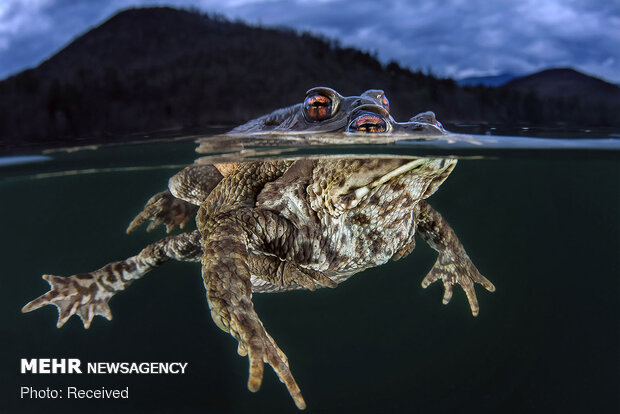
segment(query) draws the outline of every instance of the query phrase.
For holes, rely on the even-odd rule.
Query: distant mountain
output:
[[[457,84],[462,87],[469,86],[476,86],[497,87],[501,86],[514,79],[517,77],[516,75],[507,73],[502,74],[490,76],[470,77],[464,78],[457,80]]]
[[[591,97],[599,101],[620,104],[620,87],[616,85],[583,73],[571,68],[552,68],[514,79],[504,85],[506,88],[523,93],[534,93],[543,98],[566,98],[577,96],[587,99]]]
[[[366,89],[383,88],[388,92],[397,115],[407,118],[431,107],[441,107],[458,117],[458,108],[449,101],[444,105],[436,101],[457,87],[452,80],[438,80],[419,72],[410,72],[393,63],[383,67],[372,55],[350,48],[341,48],[335,42],[290,30],[256,27],[214,16],[164,7],[126,9],[79,37],[42,64],[0,82],[0,141],[5,145],[54,144],[79,138],[102,140],[116,139],[124,134],[135,132],[192,128],[215,124],[237,124],[279,107],[299,102],[307,89],[319,85],[330,86],[347,95],[358,94]]]
[[[568,125],[618,126],[620,122],[620,87],[600,79],[585,74],[570,68],[555,68],[545,70],[512,80],[500,88],[506,93],[516,93],[524,96],[530,107],[529,118],[535,123],[545,120]]]
[[[329,86],[346,95],[358,94],[367,89],[385,89],[395,119],[405,120],[420,112],[432,109],[443,122],[459,122],[554,125],[620,126],[620,106],[606,99],[599,104],[597,100],[605,88],[582,86],[573,89],[580,94],[569,98],[553,95],[537,95],[545,83],[518,84],[496,88],[460,88],[452,79],[442,79],[403,68],[394,62],[383,65],[368,53],[341,47],[335,41],[284,29],[263,28],[199,13],[163,7],[124,10],[79,37],[42,64],[0,82],[0,144],[4,150],[31,145],[48,146],[87,140],[99,141],[118,140],[127,134],[163,130],[197,129],[214,124],[238,124],[277,108],[299,102],[307,89],[318,85]]]

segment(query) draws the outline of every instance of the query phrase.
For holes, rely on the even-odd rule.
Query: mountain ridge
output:
[[[523,76],[514,78],[502,86],[525,93],[534,92],[540,97],[569,97],[575,95],[595,94],[599,97],[611,102],[615,101],[620,103],[620,87],[617,85],[579,71],[573,68],[565,67],[547,69]]]
[[[125,134],[166,129],[198,128],[216,124],[238,124],[277,108],[299,102],[307,89],[319,85],[330,86],[344,95],[358,94],[367,89],[383,88],[389,97],[395,118],[404,120],[420,112],[433,109],[442,121],[517,124],[566,124],[618,126],[617,107],[608,104],[592,107],[590,96],[587,105],[582,103],[582,98],[546,97],[509,88],[458,87],[455,81],[409,70],[394,62],[382,64],[367,52],[341,47],[335,41],[291,30],[259,27],[229,21],[221,17],[165,7],[125,9],[77,38],[38,66],[0,81],[0,142],[3,146],[48,145],[83,138],[103,141],[120,138]]]
[[[467,86],[477,86],[496,87],[501,86],[516,78],[520,76],[510,73],[503,73],[498,75],[480,76],[475,76],[463,78],[457,80],[457,84],[462,87]]]

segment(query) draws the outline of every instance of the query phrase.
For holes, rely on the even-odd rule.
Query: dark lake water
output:
[[[286,354],[311,413],[396,412],[446,413],[549,412],[620,412],[620,342],[620,145],[617,139],[589,140],[560,140],[471,136],[463,142],[419,142],[356,147],[288,148],[286,154],[388,154],[394,156],[461,156],[454,172],[428,201],[449,221],[478,269],[496,285],[494,294],[477,287],[480,315],[472,318],[463,290],[457,287],[449,305],[441,305],[443,290],[439,283],[422,290],[420,283],[433,264],[437,254],[419,239],[414,253],[402,260],[359,273],[335,289],[254,295],[255,307],[266,328]],[[250,393],[247,388],[248,361],[236,354],[236,342],[212,323],[198,263],[169,263],[156,269],[111,300],[112,321],[97,317],[88,331],[75,316],[61,330],[56,328],[57,311],[50,306],[24,315],[21,306],[46,291],[49,285],[39,277],[43,272],[67,276],[97,269],[108,262],[127,258],[166,234],[162,229],[125,234],[126,227],[150,196],[166,188],[168,178],[196,157],[193,140],[107,147],[88,151],[47,153],[40,159],[0,166],[0,215],[3,219],[1,312],[0,405],[1,413],[66,412],[117,413],[251,413],[298,412],[284,387],[268,366],[260,392]],[[20,375],[20,358],[78,358],[85,362],[188,362],[185,375]],[[129,400],[20,399],[20,386],[38,389],[93,388],[130,388]],[[249,150],[244,156],[262,156]]]

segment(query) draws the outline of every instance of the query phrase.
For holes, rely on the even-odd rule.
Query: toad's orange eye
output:
[[[386,122],[384,118],[374,113],[368,112],[363,112],[353,119],[349,124],[347,128],[348,132],[371,133],[382,133],[387,131],[387,126]]]
[[[385,110],[389,112],[390,107],[389,102],[387,98],[388,97],[383,96],[381,100],[381,104]]]
[[[314,93],[307,96],[304,101],[304,111],[307,117],[311,121],[321,121],[330,118],[332,115],[332,110],[333,106],[332,99],[329,97],[318,93]]]

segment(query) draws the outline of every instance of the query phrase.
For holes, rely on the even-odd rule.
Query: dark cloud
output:
[[[107,5],[91,2],[75,2],[67,0],[32,0],[25,2],[18,0],[5,0],[0,6],[0,78],[28,67],[34,66],[60,49],[75,37],[102,20],[116,9],[116,3],[121,4],[125,1],[113,1]]]
[[[307,0],[287,1],[235,0],[226,2],[211,0],[194,1],[182,0],[157,1],[139,0],[114,0],[107,2],[56,0],[30,0],[28,9],[20,6],[18,0],[8,0],[9,14],[0,5],[0,77],[29,65],[34,65],[77,35],[119,9],[135,5],[166,4],[182,7],[194,6],[207,11],[216,11],[227,16],[265,25],[282,26],[319,33],[339,40],[344,45],[357,47],[375,53],[384,62],[394,60],[410,68],[431,69],[439,75],[459,77],[510,72],[520,74],[548,67],[571,66],[616,82],[620,81],[620,3],[603,0],[492,1],[482,0],[413,1],[393,0],[378,2],[374,0]]]

